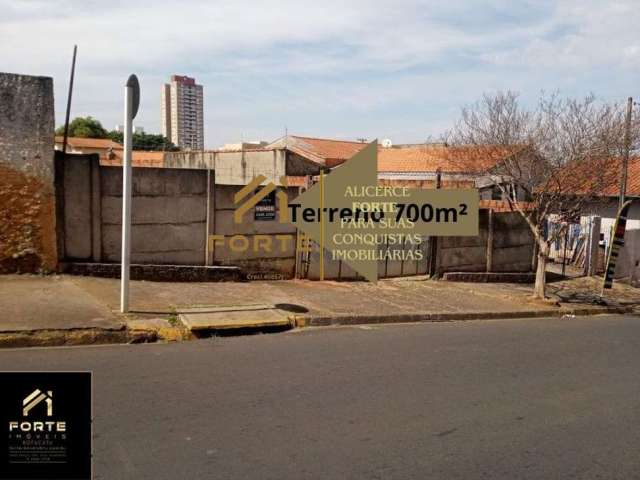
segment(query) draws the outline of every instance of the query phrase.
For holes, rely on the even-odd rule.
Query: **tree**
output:
[[[444,136],[450,145],[479,146],[477,159],[468,155],[463,161],[468,164],[463,166],[472,171],[480,164],[486,164],[489,155],[489,164],[494,166],[487,172],[493,184],[499,188],[513,210],[522,215],[531,230],[537,246],[537,265],[533,297],[545,298],[545,270],[551,243],[563,234],[569,223],[579,218],[584,206],[598,200],[599,192],[619,180],[619,170],[612,169],[612,164],[624,150],[624,105],[599,102],[592,95],[581,99],[561,98],[557,95],[542,95],[534,109],[526,109],[520,104],[518,94],[507,91],[491,95],[485,94],[479,102],[462,109],[461,117],[452,130]],[[544,226],[550,214],[558,216],[565,226],[544,237]],[[638,147],[640,125],[637,120],[632,129],[632,144]],[[524,192],[524,200],[512,194],[514,185]]]
[[[176,151],[180,149],[173,144],[173,143],[161,134],[148,134],[143,132],[141,133],[134,133],[132,137],[132,146],[133,150],[162,151]],[[108,134],[108,138],[119,143],[123,143],[123,132],[111,131]]]
[[[68,136],[71,137],[94,138],[107,138],[107,132],[100,122],[91,116],[85,117],[76,117],[69,125]],[[56,135],[60,136],[64,135],[64,126],[60,126],[56,131]]]

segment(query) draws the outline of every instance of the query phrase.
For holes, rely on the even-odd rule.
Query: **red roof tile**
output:
[[[289,135],[286,139],[288,146],[302,151],[303,155],[306,151],[315,157],[320,157],[325,160],[327,166],[332,167],[343,163],[364,148],[368,144],[359,142],[327,139]]]
[[[164,168],[164,160],[165,152],[161,151],[150,151],[134,150],[132,153],[132,166],[137,167],[145,167]],[[106,166],[122,166],[122,151],[118,151],[113,153],[110,157],[106,156],[101,156],[100,160],[100,164]]]
[[[622,167],[622,158],[614,158],[616,159],[611,159],[607,168],[606,177],[609,181],[605,188],[603,190],[603,196],[618,196],[620,192],[620,179]],[[626,195],[631,196],[640,197],[640,157],[634,157],[629,159],[627,174],[627,178]]]
[[[582,163],[578,166],[568,167],[560,174],[565,181],[575,185],[573,189],[570,187],[564,189],[579,194],[581,193],[606,197],[618,196],[620,192],[620,183],[622,164],[622,159],[619,157],[600,160],[595,160],[591,163]],[[640,157],[631,157],[629,161],[627,173],[627,180],[626,195],[636,197],[640,197]]]
[[[86,138],[80,137],[68,137],[67,141],[68,145],[74,148],[106,149],[122,150],[123,146],[120,144],[109,139]],[[63,144],[63,136],[55,136],[55,144]]]
[[[456,147],[441,145],[418,145],[407,147],[380,148],[378,152],[378,172],[435,172],[439,169],[441,172],[456,173],[466,172],[470,173],[483,172],[491,168],[500,160],[506,158],[517,149],[495,146],[466,146]]]
[[[485,171],[493,166],[500,160],[522,147],[511,148],[496,146],[470,146],[454,147],[442,145],[426,144],[422,145],[402,146],[387,148],[379,146],[378,155],[378,172],[434,172],[439,169],[444,172],[478,172]],[[290,135],[273,143],[272,146],[286,146],[293,151],[302,155],[308,154],[311,159],[324,160],[325,165],[333,167],[343,163],[364,148],[368,144],[359,142]]]
[[[308,186],[308,177],[306,176],[287,176],[287,181],[286,185],[289,187],[304,187]]]

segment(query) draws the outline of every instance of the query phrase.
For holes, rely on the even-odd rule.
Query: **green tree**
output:
[[[148,134],[143,132],[141,133],[133,133],[132,146],[133,150],[162,151],[176,151],[180,149],[173,144],[173,143],[161,134]],[[106,135],[112,140],[119,143],[123,143],[123,132],[111,131]]]
[[[98,120],[90,116],[85,117],[75,117],[72,122],[70,122],[69,127],[68,136],[72,137],[93,138],[107,138],[107,131]],[[60,126],[55,133],[60,136],[64,135],[64,126]]]
[[[115,142],[122,144],[124,140],[123,139],[123,132],[112,130],[107,133],[107,138],[108,138]]]

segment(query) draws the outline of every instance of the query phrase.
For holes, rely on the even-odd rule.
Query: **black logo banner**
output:
[[[91,400],[92,372],[0,372],[0,383],[3,389],[0,398],[0,478],[21,480],[28,479],[91,479]]]

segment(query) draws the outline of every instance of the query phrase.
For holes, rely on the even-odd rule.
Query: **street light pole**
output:
[[[132,150],[133,120],[138,112],[140,94],[139,89],[139,83],[136,75],[131,75],[128,80],[125,86],[124,117],[124,144],[123,169],[122,214],[121,281],[121,313],[127,313],[129,310],[129,281],[130,277],[131,227],[132,179]]]

